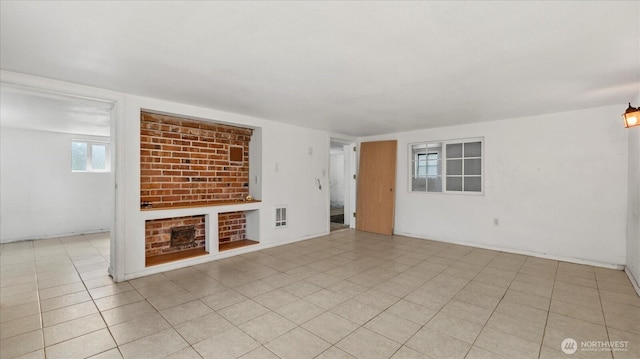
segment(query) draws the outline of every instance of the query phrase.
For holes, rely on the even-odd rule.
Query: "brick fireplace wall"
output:
[[[235,241],[240,240],[244,240],[246,235],[246,219],[244,211],[238,211],[234,212],[218,213],[218,221],[219,243]]]
[[[221,201],[243,200],[249,193],[249,144],[252,134],[250,129],[145,112],[141,112],[140,160],[141,176],[141,203],[150,203],[152,208],[157,208]],[[230,153],[239,154],[241,148],[242,154],[240,160],[231,160]]]
[[[145,220],[145,253],[146,257],[175,252],[186,249],[196,248],[205,246],[205,215],[197,215],[195,216],[190,216],[149,220]],[[195,225],[195,241],[193,245],[187,245],[176,247],[171,247],[171,228],[181,226],[186,226],[188,225]]]

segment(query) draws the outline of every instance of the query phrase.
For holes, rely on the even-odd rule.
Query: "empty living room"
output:
[[[640,358],[640,1],[34,1],[0,0],[0,359],[146,358],[383,359],[499,359]]]

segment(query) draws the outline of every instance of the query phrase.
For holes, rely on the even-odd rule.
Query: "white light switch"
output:
[[[279,172],[279,163],[274,163],[274,172]]]

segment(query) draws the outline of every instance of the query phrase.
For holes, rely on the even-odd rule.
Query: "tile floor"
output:
[[[115,284],[106,274],[110,242],[104,234],[5,244],[0,247],[0,336],[1,358],[274,358],[433,358],[640,358],[640,301],[624,272],[399,236],[385,237],[345,229],[322,237]],[[579,347],[573,355],[563,354],[560,343],[566,338],[575,338]],[[598,343],[614,341],[627,347],[617,352],[597,350]]]

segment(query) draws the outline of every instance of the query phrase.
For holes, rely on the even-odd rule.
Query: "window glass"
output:
[[[483,174],[483,139],[471,139],[466,141],[460,140],[411,144],[410,149],[410,179],[409,187],[411,192],[461,192],[482,192]]]
[[[72,142],[72,171],[87,171],[87,158],[88,154],[87,147],[87,143],[81,142]]]

